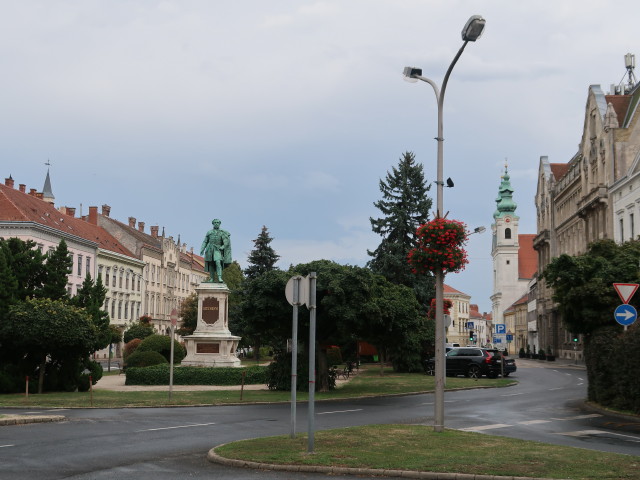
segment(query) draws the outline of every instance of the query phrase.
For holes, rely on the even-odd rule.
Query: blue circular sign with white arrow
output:
[[[617,322],[623,326],[627,326],[632,324],[636,321],[637,317],[637,312],[635,308],[631,305],[627,304],[617,306],[614,312],[614,317]]]

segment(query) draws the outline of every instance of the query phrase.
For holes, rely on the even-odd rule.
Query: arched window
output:
[[[505,239],[511,239],[511,230],[510,228],[506,228],[505,231]]]

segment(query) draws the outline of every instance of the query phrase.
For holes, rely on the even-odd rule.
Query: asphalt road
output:
[[[206,407],[54,410],[68,417],[65,422],[0,427],[0,479],[149,479],[158,480],[182,478],[249,479],[317,479],[325,475],[258,471],[225,467],[207,462],[206,453],[213,446],[241,439],[290,433],[290,406],[285,404]],[[530,369],[520,362],[516,376],[521,384],[510,388],[455,391],[445,394],[445,427],[611,452],[640,456],[640,424],[580,410],[580,406],[586,395],[586,371],[567,368],[540,368],[533,361]],[[390,423],[433,424],[433,395],[411,395],[410,396],[374,398],[316,404],[316,426],[318,430],[373,423]],[[297,425],[300,432],[306,432],[306,404],[299,404]],[[0,413],[45,413],[53,410],[5,410]],[[336,479],[353,477],[331,476]]]

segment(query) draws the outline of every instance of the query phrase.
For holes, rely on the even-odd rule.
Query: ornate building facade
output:
[[[535,199],[537,213],[537,234],[534,242],[541,273],[552,259],[562,254],[577,255],[584,253],[593,241],[610,238],[622,241],[638,237],[636,220],[640,214],[640,181],[638,177],[638,156],[640,149],[640,132],[637,112],[640,93],[638,86],[626,89],[614,88],[610,95],[604,94],[599,85],[590,85],[588,92],[584,118],[584,128],[577,153],[566,163],[550,163],[547,156],[540,157],[537,190]],[[558,357],[582,358],[582,341],[575,347],[572,333],[565,329],[552,299],[552,292],[540,274],[537,281],[535,310],[540,346],[544,348],[551,347]]]

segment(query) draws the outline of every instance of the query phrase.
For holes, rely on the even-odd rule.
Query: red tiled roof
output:
[[[620,126],[622,127],[624,122],[625,117],[631,101],[632,97],[631,95],[605,95],[605,97],[607,104],[611,103],[616,113],[617,119]]]
[[[111,235],[103,229],[84,220],[67,215],[59,211],[51,204],[37,197],[13,188],[0,184],[0,221],[32,222],[49,227],[68,234],[75,235],[84,239],[95,242],[103,249],[129,256],[135,256]]]
[[[449,293],[450,294],[457,294],[468,295],[464,293],[453,288],[446,284],[442,285],[444,286],[443,293],[445,294]]]
[[[555,180],[559,180],[560,178],[566,174],[569,168],[569,164],[567,163],[551,163],[550,166],[552,173],[554,176]]]
[[[520,279],[531,279],[537,271],[538,256],[533,247],[533,241],[536,236],[535,234],[520,234],[518,237],[519,244],[518,257],[518,275]]]

